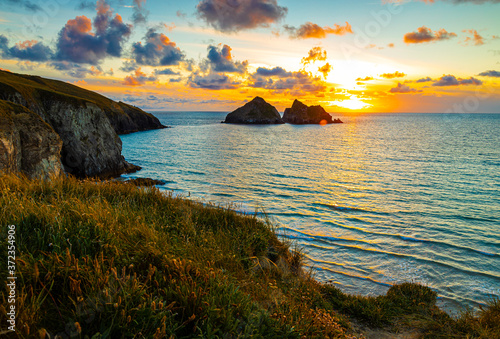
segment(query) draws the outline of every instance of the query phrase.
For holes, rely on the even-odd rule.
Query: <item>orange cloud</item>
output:
[[[345,26],[341,26],[336,24],[332,27],[327,26],[323,27],[311,22],[307,22],[298,28],[292,26],[284,25],[285,30],[289,33],[291,38],[300,39],[316,38],[319,39],[325,38],[329,34],[340,35],[351,34],[353,33],[351,25],[347,21]]]
[[[318,71],[322,73],[325,79],[326,79],[328,75],[331,71],[332,70],[332,66],[328,63],[321,67],[319,67]]]
[[[466,37],[465,41],[463,41],[467,44],[472,43],[476,46],[484,45],[484,38],[475,30],[472,29],[468,30],[464,30],[462,31],[472,35],[472,37]]]
[[[312,48],[308,53],[308,56],[302,58],[301,62],[304,66],[312,62],[317,61],[322,61],[326,60],[327,56],[327,52],[322,49],[320,46]]]
[[[399,72],[397,71],[393,73],[386,73],[379,75],[382,77],[388,79],[392,79],[396,78],[405,77],[406,75],[405,73]]]
[[[25,49],[30,48],[39,43],[38,42],[37,40],[27,40],[23,42],[16,43],[16,46],[20,49]]]
[[[417,32],[413,32],[405,34],[404,38],[404,42],[408,44],[414,44],[446,40],[458,36],[452,32],[448,32],[444,29],[437,31],[433,31],[425,26],[421,26],[423,27],[418,28]]]
[[[368,76],[364,78],[357,78],[356,81],[369,81],[374,80],[374,78],[369,76]]]
[[[126,76],[123,83],[121,84],[128,86],[140,86],[144,85],[147,81],[155,81],[156,77],[152,76],[148,77],[145,73],[141,71],[141,68],[137,68],[139,69],[135,70],[135,75],[133,76]]]
[[[91,31],[92,27],[91,19],[90,19],[85,16],[78,16],[74,19],[67,20],[66,27],[69,32],[73,32],[82,34],[87,33]]]

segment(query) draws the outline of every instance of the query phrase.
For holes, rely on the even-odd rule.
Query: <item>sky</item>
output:
[[[472,113],[500,113],[500,0],[362,0],[352,1],[330,0],[313,1],[292,0],[21,0],[0,0],[0,68],[12,72],[37,75],[65,81],[150,111],[231,111],[258,95],[282,111],[297,99],[309,105],[320,105],[330,112],[362,113],[367,112]]]

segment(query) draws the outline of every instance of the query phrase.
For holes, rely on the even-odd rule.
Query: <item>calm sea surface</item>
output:
[[[309,126],[279,125],[253,126],[221,124],[226,114],[218,112],[167,112],[155,114],[163,123],[174,128],[122,136],[124,157],[130,162],[142,166],[143,170],[129,176],[162,179],[168,182],[163,188],[201,201],[236,205],[236,209],[247,212],[264,209],[275,223],[282,237],[293,239],[306,251],[308,265],[312,268],[317,279],[334,283],[345,292],[367,295],[384,294],[391,284],[410,281],[426,284],[437,291],[443,308],[453,312],[465,306],[476,306],[500,294],[500,115],[420,114],[376,114],[353,116],[340,116],[345,123],[326,126]]]

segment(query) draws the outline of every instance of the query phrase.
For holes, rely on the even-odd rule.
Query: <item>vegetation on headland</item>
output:
[[[160,192],[155,187],[143,188],[117,182],[82,181],[72,178],[54,178],[49,181],[36,181],[4,174],[0,179],[0,241],[3,258],[0,265],[2,277],[6,278],[7,225],[16,225],[16,240],[17,311],[15,337],[53,338],[58,335],[64,338],[164,338],[199,337],[342,338],[369,335],[367,329],[396,333],[411,333],[416,337],[439,338],[500,338],[500,304],[497,300],[478,314],[466,313],[455,319],[435,307],[436,293],[424,286],[408,283],[392,287],[385,296],[369,297],[346,295],[334,286],[319,283],[301,269],[302,256],[291,244],[278,239],[270,223],[226,209],[201,204]],[[7,288],[5,282],[0,289],[0,330],[3,335],[8,325],[6,316]]]

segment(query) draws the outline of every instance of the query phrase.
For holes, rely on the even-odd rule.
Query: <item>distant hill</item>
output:
[[[43,96],[60,101],[71,102],[76,103],[89,102],[93,103],[104,111],[111,123],[117,134],[123,134],[154,129],[164,128],[156,117],[136,107],[122,102],[116,102],[95,92],[84,89],[66,82],[44,78],[37,76],[18,74],[4,71],[0,71],[0,99],[13,102],[27,107],[33,110],[41,116],[44,108],[39,106],[40,100]]]

